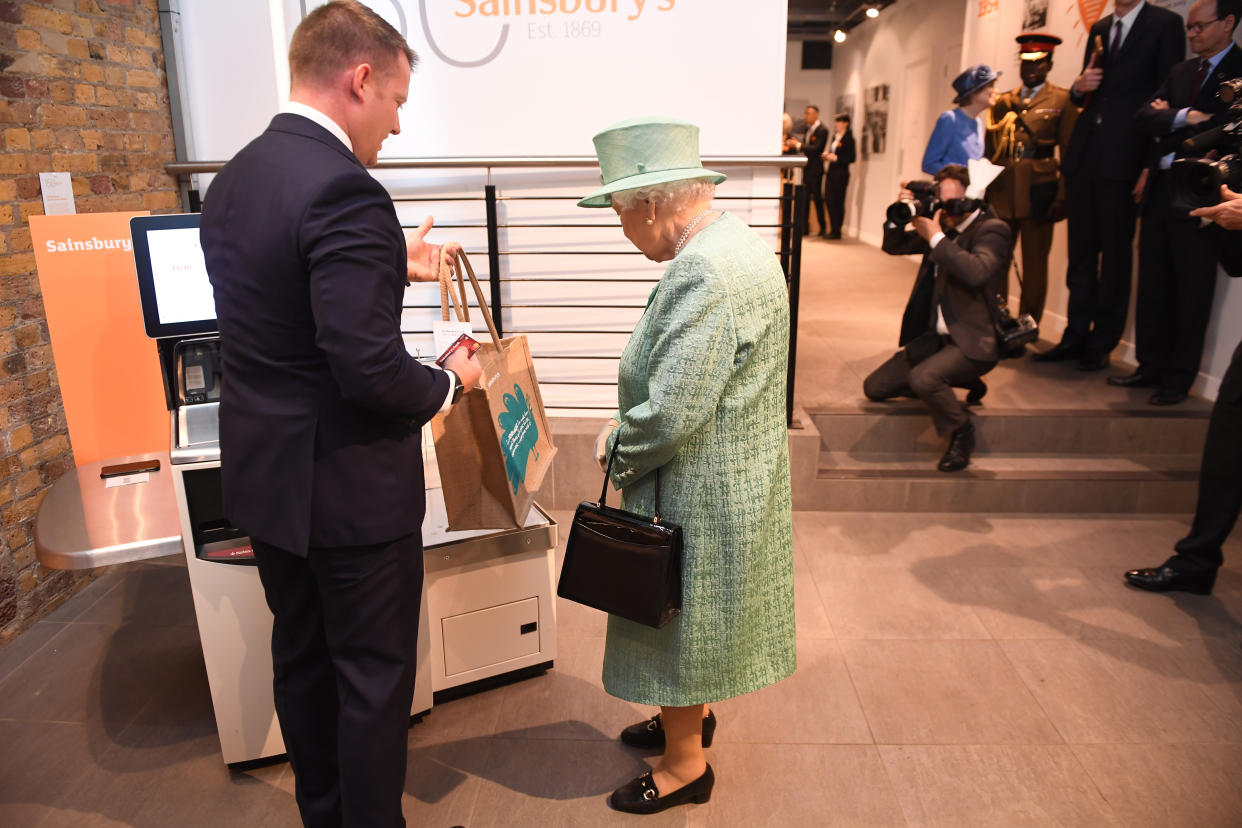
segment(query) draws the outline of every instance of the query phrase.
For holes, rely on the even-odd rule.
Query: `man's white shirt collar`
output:
[[[299,115],[308,119],[321,126],[342,142],[352,154],[353,150],[352,143],[345,131],[333,120],[329,116],[312,106],[296,101],[287,101],[281,109],[283,113]]]

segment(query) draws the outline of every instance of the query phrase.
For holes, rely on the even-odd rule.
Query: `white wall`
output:
[[[863,160],[860,146],[858,160],[853,166],[846,210],[846,232],[878,246],[885,208],[894,200],[901,179],[918,177],[922,150],[937,115],[947,107],[952,97],[950,81],[958,73],[962,23],[968,0],[930,0],[926,2],[901,2],[884,10],[878,18],[855,27],[844,44],[835,44],[832,71],[802,71],[792,42],[787,53],[786,100],[812,95],[818,99],[825,112],[833,112],[838,95],[853,94],[855,100],[853,130],[861,145],[865,94],[868,88],[886,84],[890,89],[887,150]]]

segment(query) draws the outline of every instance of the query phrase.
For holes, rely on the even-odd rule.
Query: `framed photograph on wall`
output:
[[[867,158],[872,154],[883,154],[886,150],[889,101],[889,86],[885,84],[871,87],[866,90],[864,105],[864,118],[862,149],[863,159]]]

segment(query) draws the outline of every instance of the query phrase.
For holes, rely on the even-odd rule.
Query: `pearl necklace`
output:
[[[678,255],[690,235],[701,221],[713,211],[710,207],[704,210],[694,217],[685,227],[674,249],[674,258]]]

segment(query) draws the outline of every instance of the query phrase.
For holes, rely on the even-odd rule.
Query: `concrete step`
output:
[[[816,477],[799,500],[823,511],[1055,513],[1192,513],[1197,492],[1198,457],[1191,455],[1147,455],[1128,458],[1112,458],[1083,455],[1058,457],[1009,454],[976,454],[970,467],[957,473],[942,473],[935,468],[941,452],[883,454],[847,454],[832,452],[822,454]]]
[[[968,470],[944,474],[935,468],[947,442],[936,435],[924,405],[915,400],[810,411],[807,415],[818,434],[819,451],[813,480],[802,480],[795,493],[796,508],[841,511],[1064,513],[1192,513],[1197,492],[1197,475],[1211,407],[1201,402],[1172,410],[1130,406],[1087,409],[974,409],[978,445]]]
[[[992,409],[985,406],[973,408],[979,453],[994,454],[1097,455],[1119,457],[1161,454],[1200,454],[1205,439],[1210,406],[1202,401],[1190,401],[1189,405],[1160,409],[1152,406],[1080,409]],[[944,440],[936,435],[925,406],[916,400],[887,403],[862,403],[856,406],[814,410],[808,412],[820,434],[821,451],[863,453],[943,451]]]

